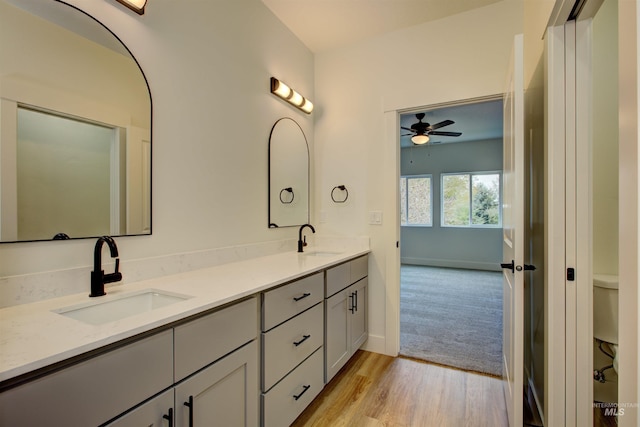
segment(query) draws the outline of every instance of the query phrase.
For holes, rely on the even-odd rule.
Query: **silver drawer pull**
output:
[[[311,296],[311,293],[304,293],[302,296],[298,297],[294,297],[293,300],[297,302],[307,297]]]
[[[296,395],[293,396],[294,400],[298,401],[297,400],[312,386],[310,385],[305,385],[303,386],[303,390],[300,394]]]
[[[293,343],[296,347],[298,346],[308,339],[309,339],[311,335],[303,335],[303,338],[299,341]]]

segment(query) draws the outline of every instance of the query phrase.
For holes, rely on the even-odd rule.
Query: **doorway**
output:
[[[502,259],[501,192],[503,115],[502,96],[470,100],[400,113],[400,210],[401,237],[400,312],[400,354],[458,368],[497,376],[501,375],[502,321],[502,293],[499,266]],[[417,144],[411,139],[423,129],[430,139],[427,144]]]

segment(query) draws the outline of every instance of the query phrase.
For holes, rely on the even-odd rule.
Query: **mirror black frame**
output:
[[[296,227],[309,222],[310,216],[310,154],[308,142],[306,135],[298,122],[292,118],[288,117],[282,117],[275,122],[270,131],[268,149],[268,178],[267,182],[268,188],[268,228],[273,228]],[[290,120],[298,127],[304,139],[306,151],[307,173],[307,211],[306,220],[299,224],[277,225],[273,220],[271,201],[272,193],[271,185],[272,167],[272,137],[277,124],[284,120]],[[291,203],[283,200],[282,193],[284,190],[289,191],[290,187],[280,191],[279,197],[283,204],[287,204]],[[295,196],[291,190],[292,197],[292,201]]]
[[[68,7],[76,11],[89,18],[107,31],[124,48],[136,65],[144,81],[149,99],[149,138],[150,142],[149,159],[149,231],[144,233],[126,234],[116,234],[112,237],[148,236],[153,234],[153,139],[153,99],[148,79],[138,60],[125,43],[108,27],[98,19],[76,6],[68,3],[62,0],[54,0],[55,3]],[[8,241],[4,241],[0,240],[0,243],[23,243],[62,240],[94,239],[100,236],[88,236],[72,237],[58,233],[50,239],[35,239]]]

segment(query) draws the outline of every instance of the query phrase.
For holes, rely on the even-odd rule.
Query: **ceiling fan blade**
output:
[[[414,134],[401,134],[401,136],[414,136]]]
[[[405,127],[402,127],[400,128],[408,131],[414,132],[414,129],[409,128]]]
[[[445,120],[438,123],[432,125],[429,127],[433,130],[446,126],[456,123],[454,121],[450,120]]]
[[[462,135],[462,133],[460,132],[448,132],[436,131],[432,131],[434,132],[429,132],[429,135],[433,135],[448,136],[457,137]]]

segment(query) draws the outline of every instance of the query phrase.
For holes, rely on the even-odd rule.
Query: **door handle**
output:
[[[184,406],[188,407],[189,408],[188,421],[188,425],[189,427],[193,427],[194,423],[193,422],[194,416],[193,418],[194,408],[194,403],[193,396],[189,396],[188,401],[184,402]]]
[[[533,271],[537,269],[534,265],[524,264],[522,265],[524,266],[518,265],[516,266],[513,260],[509,263],[501,263],[501,268],[505,269],[509,269],[513,272],[517,270],[518,271]]]
[[[515,267],[513,259],[510,263],[501,263],[501,268],[506,269],[510,269],[514,273]]]
[[[169,408],[168,410],[168,414],[164,414],[162,418],[168,420],[168,427],[173,427],[173,408]]]

